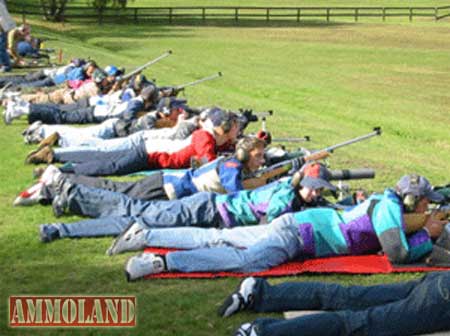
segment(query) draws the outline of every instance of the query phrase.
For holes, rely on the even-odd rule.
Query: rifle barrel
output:
[[[368,134],[361,136],[355,138],[338,144],[325,148],[324,150],[331,152],[336,149],[349,145],[354,143],[359,142],[372,137],[379,135],[381,135],[381,129],[380,127],[376,127],[375,129],[374,127],[374,131]]]
[[[223,73],[219,72],[218,73],[201,79],[197,80],[181,85],[180,85],[175,88],[179,90],[191,86],[193,86],[203,82],[215,79],[222,76],[222,74]]]
[[[309,136],[305,136],[301,138],[274,138],[270,141],[275,142],[292,142],[290,143],[305,142],[305,141],[307,142],[311,140],[311,139]]]
[[[130,78],[136,74],[144,70],[150,66],[171,55],[173,51],[169,50],[158,57],[148,62],[143,65],[138,67],[128,74],[122,77],[122,80],[126,80]]]

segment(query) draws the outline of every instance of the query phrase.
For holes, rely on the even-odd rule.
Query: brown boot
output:
[[[58,141],[60,137],[59,133],[55,132],[53,133],[44,139],[39,143],[38,148],[42,148],[46,146],[54,146]]]
[[[51,147],[49,146],[45,146],[41,148],[39,148],[29,153],[27,157],[26,158],[25,163],[29,164],[52,163],[54,158],[54,153]]]

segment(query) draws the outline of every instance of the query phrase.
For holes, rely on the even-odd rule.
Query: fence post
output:
[[[238,22],[239,16],[239,8],[236,7],[235,10],[235,21]]]
[[[173,9],[171,6],[169,9],[169,22],[171,25],[172,21],[172,16],[173,12],[172,14],[173,10]]]
[[[138,8],[135,8],[134,11],[134,20],[137,25],[138,22]]]
[[[25,4],[23,4],[22,7],[22,22],[25,23],[26,23],[26,15]]]
[[[435,7],[434,10],[435,21],[439,20],[438,19],[438,7]]]
[[[206,19],[206,9],[204,6],[202,9],[202,20],[205,21]]]
[[[383,23],[385,21],[386,17],[386,10],[384,6],[382,9],[382,15]]]
[[[270,10],[268,7],[266,10],[266,21],[268,22],[270,19]]]
[[[299,7],[297,10],[297,22],[300,22],[301,13],[301,9]]]
[[[413,8],[410,7],[409,10],[409,21],[412,22],[413,14]]]
[[[359,21],[358,20],[359,10],[358,8],[355,8],[355,22]]]
[[[327,8],[326,11],[326,17],[328,23],[330,20],[330,8]]]

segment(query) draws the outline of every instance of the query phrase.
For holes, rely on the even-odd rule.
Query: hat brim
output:
[[[443,202],[445,198],[444,195],[441,194],[437,192],[433,191],[429,191],[425,196],[430,200],[438,203]]]
[[[309,188],[314,189],[314,190],[323,188],[328,189],[332,191],[336,191],[336,187],[327,181],[323,179],[319,178],[315,178],[308,176],[306,176],[301,180],[300,184],[301,186]]]

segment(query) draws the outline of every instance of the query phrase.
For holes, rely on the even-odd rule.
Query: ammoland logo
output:
[[[9,323],[10,327],[134,327],[136,324],[136,298],[133,296],[9,296]]]

